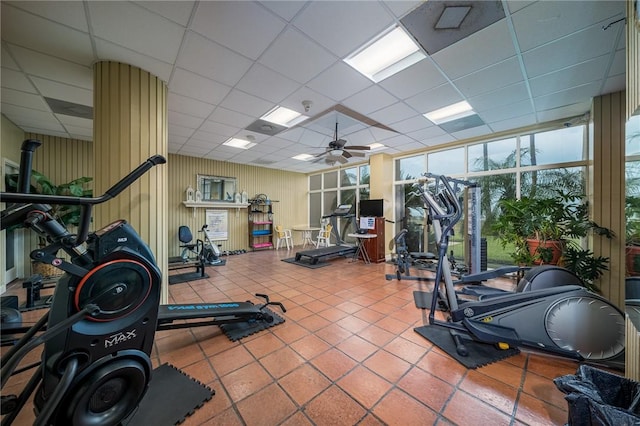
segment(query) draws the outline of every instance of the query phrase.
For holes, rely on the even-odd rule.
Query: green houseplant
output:
[[[626,269],[627,276],[640,276],[640,196],[627,196],[625,200],[625,214],[626,222],[625,235],[626,257],[625,261]]]
[[[92,197],[93,193],[92,189],[87,189],[86,184],[92,181],[92,177],[81,177],[64,184],[56,185],[50,179],[40,172],[33,170],[29,193],[48,195],[63,195],[81,197]],[[49,213],[57,220],[66,226],[77,226],[80,221],[81,210],[80,206],[66,205],[51,205],[52,209]],[[33,273],[38,273],[44,276],[50,276],[59,274],[59,270],[50,265],[36,262],[33,262]],[[5,175],[5,187],[8,192],[17,192],[17,188],[18,174]],[[47,240],[43,237],[38,237],[38,246],[43,247],[47,245]]]
[[[600,226],[589,218],[589,206],[582,194],[569,190],[555,190],[545,198],[527,197],[517,200],[504,199],[498,202],[499,214],[492,227],[504,249],[512,243],[516,250],[510,255],[517,265],[557,264],[570,270],[580,277],[589,288],[593,289],[593,284],[608,267],[609,258],[596,255],[590,250],[581,247],[581,239],[591,234],[602,235],[612,239],[613,233],[608,229]]]

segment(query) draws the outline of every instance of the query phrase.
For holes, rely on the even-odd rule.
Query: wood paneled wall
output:
[[[610,258],[609,269],[596,283],[604,296],[619,307],[624,308],[625,251],[624,247],[625,223],[624,217],[625,179],[624,166],[625,120],[625,95],[623,91],[611,94],[595,97],[593,101],[593,144],[592,180],[590,188],[593,195],[592,211],[594,220],[600,225],[610,229],[617,235],[613,240],[595,236],[593,240],[593,250],[595,254]]]
[[[279,201],[273,203],[274,223],[289,227],[308,223],[308,179],[305,174],[238,164],[170,154],[168,159],[169,173],[169,181],[167,189],[169,200],[169,222],[168,226],[169,238],[169,256],[176,256],[180,254],[178,235],[178,227],[185,224],[191,228],[194,238],[198,238],[198,231],[205,222],[205,208],[196,208],[194,217],[194,209],[185,207],[182,202],[186,200],[186,190],[189,185],[196,190],[196,174],[231,177],[237,178],[238,191],[246,190],[250,199],[257,194],[267,194],[271,200]],[[221,250],[231,250],[248,249],[248,208],[231,208],[229,212],[229,237],[227,241],[220,241]]]
[[[635,7],[640,7],[635,1],[627,0],[626,47],[626,79],[627,101],[627,119],[631,116],[640,113],[640,23],[635,19],[636,14]]]

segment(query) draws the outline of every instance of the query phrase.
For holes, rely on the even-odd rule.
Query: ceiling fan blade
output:
[[[344,164],[348,162],[348,161],[345,157],[341,156],[337,156],[339,157],[334,157],[339,163]]]
[[[349,145],[351,146],[346,147],[346,149],[353,150],[369,150],[372,148],[369,146],[353,146]]]
[[[365,157],[365,153],[355,151],[357,152],[349,152],[349,155],[352,157]],[[349,151],[343,151],[346,153]]]
[[[352,154],[345,150],[342,151],[342,156],[345,158],[351,158],[352,156]]]
[[[317,157],[325,156],[324,155],[328,154],[329,150],[325,150],[327,151],[314,155],[314,157],[318,158]]]

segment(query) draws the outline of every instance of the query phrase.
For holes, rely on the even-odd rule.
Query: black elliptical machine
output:
[[[429,315],[429,325],[449,328],[459,356],[468,356],[464,343],[465,338],[502,347],[525,347],[573,359],[577,361],[604,365],[613,368],[624,369],[624,352],[625,318],[621,310],[602,297],[579,285],[576,275],[563,268],[544,266],[535,267],[526,272],[515,292],[495,293],[479,300],[460,301],[457,297],[453,282],[444,270],[448,265],[446,258],[449,236],[462,214],[461,206],[447,176],[424,174],[436,182],[428,188],[425,178],[414,184],[414,188],[421,196],[433,219],[439,225],[438,258],[435,280]],[[447,320],[436,319],[435,313],[443,306],[447,307]]]
[[[32,350],[44,343],[41,361],[36,370],[19,395],[2,395],[2,425],[10,425],[33,394],[37,425],[118,425],[134,411],[146,393],[152,372],[150,356],[156,330],[184,328],[242,322],[274,322],[273,314],[265,306],[276,305],[285,310],[281,303],[269,301],[267,295],[255,295],[265,299],[265,303],[258,305],[248,302],[234,302],[179,305],[159,305],[162,278],[152,252],[132,227],[125,220],[118,220],[95,232],[89,233],[92,207],[116,196],[154,166],[166,163],[165,158],[158,155],[151,157],[99,197],[90,198],[28,194],[33,153],[42,143],[37,140],[25,140],[22,146],[18,193],[0,193],[0,201],[10,203],[1,215],[1,230],[20,224],[47,238],[48,246],[30,253],[32,259],[51,264],[65,272],[56,285],[50,310],[31,327],[13,327],[11,333],[22,333],[22,337],[1,359],[1,385],[2,389],[22,359]],[[81,219],[77,234],[72,234],[50,214],[51,206],[45,203],[81,206]],[[59,249],[70,255],[70,262],[58,257]],[[198,318],[199,322],[184,321]]]

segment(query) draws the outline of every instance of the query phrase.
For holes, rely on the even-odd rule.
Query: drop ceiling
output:
[[[92,123],[85,110],[92,107],[92,63],[104,60],[121,61],[144,69],[166,81],[168,88],[168,153],[295,171],[306,173],[326,168],[327,164],[292,159],[297,155],[322,153],[335,134],[335,120],[342,121],[338,136],[353,145],[385,144],[385,152],[393,155],[554,120],[567,119],[588,113],[592,97],[625,89],[625,21],[625,1],[507,1],[489,2],[503,13],[459,37],[466,21],[458,28],[431,29],[439,19],[428,15],[421,25],[419,13],[426,13],[420,1],[138,1],[1,1],[1,113],[24,131],[92,141]],[[414,32],[414,37],[425,44],[430,32],[439,31],[438,49],[421,46],[427,58],[376,84],[347,65],[343,59],[386,29],[397,25]],[[249,126],[278,104],[315,118],[271,135],[250,130]],[[436,126],[422,114],[465,100],[478,115],[464,125]],[[246,151],[221,145],[231,137],[248,138],[257,144]],[[467,7],[471,2],[432,0],[428,3]],[[475,20],[474,13],[468,11],[463,19]],[[302,101],[313,102],[307,112]]]

